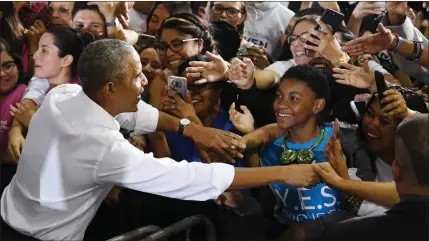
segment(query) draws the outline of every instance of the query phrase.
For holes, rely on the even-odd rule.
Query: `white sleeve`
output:
[[[106,183],[113,184],[140,191],[173,198],[202,201],[211,199],[215,199],[227,189],[231,184],[235,174],[235,170],[233,166],[228,164],[218,163],[207,164],[194,162],[190,164],[186,161],[177,162],[169,158],[164,158],[158,159],[154,158],[152,153],[146,154],[131,145],[127,140],[118,138],[116,142],[109,148],[105,151],[94,171],[94,178],[97,183]]]
[[[37,105],[41,105],[50,87],[49,82],[47,79],[40,79],[36,77],[32,77],[27,88],[26,89],[22,98],[22,100],[26,99],[30,99],[34,101]]]
[[[368,61],[368,65],[371,70],[374,71],[378,71],[382,73],[383,75],[387,74],[391,74],[388,71],[383,68],[380,64],[373,60],[369,60],[371,61]]]
[[[295,65],[294,61],[291,59],[292,60],[282,61],[277,61],[265,68],[266,69],[272,70],[272,71],[276,72],[279,76],[281,78],[287,70]]]
[[[141,100],[138,104],[138,111],[133,113],[129,112],[130,113],[123,113],[116,116],[115,119],[120,125],[121,127],[130,131],[133,131],[132,135],[142,135],[156,131],[157,125],[158,125],[159,113],[158,109],[155,108]]]

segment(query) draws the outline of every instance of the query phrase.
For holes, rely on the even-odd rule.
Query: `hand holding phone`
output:
[[[321,21],[331,28],[332,34],[335,34],[338,30],[342,23],[345,18],[343,14],[329,8],[327,8],[324,12],[320,19]],[[322,32],[322,29],[320,25],[318,25],[320,24],[316,25],[314,29],[318,31]],[[307,44],[311,45],[316,46],[316,45],[308,41],[307,40]],[[316,36],[312,35],[310,35],[314,38],[318,38]]]
[[[154,46],[156,42],[156,37],[151,35],[143,34],[141,34],[139,35],[138,46],[142,47],[143,46]]]
[[[183,100],[186,100],[187,83],[187,79],[183,77],[177,76],[170,76],[168,79],[168,87],[175,90],[180,96]]]

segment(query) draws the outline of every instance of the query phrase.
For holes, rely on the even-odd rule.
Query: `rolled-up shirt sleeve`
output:
[[[142,152],[133,146],[127,141],[123,139],[114,143],[111,147],[107,148],[94,169],[94,181],[100,184],[106,183],[113,184],[140,191],[173,198],[202,201],[211,199],[215,199],[227,189],[231,185],[236,171],[232,165],[220,163],[207,164],[199,163],[189,163],[186,161],[177,162],[169,158],[155,158],[152,153],[146,154]]]
[[[133,131],[131,135],[142,135],[156,131],[158,123],[159,113],[158,109],[155,108],[141,100],[138,104],[138,111],[136,112],[123,113],[116,116],[115,119],[120,125],[121,128],[131,131]]]
[[[36,77],[32,77],[27,88],[26,89],[22,98],[22,100],[27,99],[33,100],[37,105],[41,105],[49,89],[50,85],[48,80],[46,79],[40,79]]]

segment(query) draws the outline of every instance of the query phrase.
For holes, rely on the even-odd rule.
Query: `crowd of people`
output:
[[[155,225],[163,228],[192,215],[202,214],[214,223],[218,241],[265,241],[405,240],[428,241],[429,235],[429,2],[104,2],[54,2],[0,2],[1,57],[0,96],[1,225],[0,239],[7,241],[44,240],[105,240],[142,226]],[[323,14],[329,11],[344,17],[337,30],[331,22],[323,22]],[[203,240],[204,233],[198,229],[191,234],[191,240]],[[184,234],[176,234],[170,240],[185,240]],[[179,87],[171,79],[184,81]]]

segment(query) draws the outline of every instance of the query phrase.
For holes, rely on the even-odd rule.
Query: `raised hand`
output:
[[[194,83],[197,84],[201,84],[211,82],[223,81],[227,80],[229,68],[221,56],[213,54],[207,51],[206,54],[212,61],[211,62],[197,61],[193,61],[188,64],[192,67],[186,68],[187,76],[193,78],[197,78],[204,77]]]
[[[340,65],[346,69],[337,68],[333,68],[334,73],[332,77],[336,78],[336,82],[341,84],[353,86],[357,88],[368,89],[374,84],[375,80],[375,76],[371,69],[370,69],[368,65],[368,61],[365,62],[363,67],[357,67],[353,65],[347,63],[343,63]]]
[[[402,2],[386,1],[386,9],[389,15],[390,14],[401,15],[405,15],[409,17],[410,19],[414,20],[415,16],[415,14],[412,9],[408,6],[408,2]]]
[[[106,21],[110,21],[113,19],[114,19],[116,11],[119,5],[121,5],[121,2],[116,2],[109,1],[105,2],[88,2],[87,5],[89,6],[94,5],[98,6],[99,10],[103,15],[105,17]]]
[[[38,48],[38,44],[41,37],[46,31],[46,28],[44,24],[41,20],[36,20],[33,25],[28,29],[27,34],[29,43],[29,47],[30,53],[32,53],[36,52]]]
[[[332,63],[338,60],[342,55],[343,57],[343,52],[340,45],[334,36],[331,29],[324,23],[318,19],[317,22],[322,28],[324,32],[320,32],[314,29],[310,29],[309,32],[310,34],[302,36],[307,40],[316,45],[314,46],[307,44],[304,45],[305,48],[319,53],[323,57]],[[316,37],[312,37],[312,35]]]
[[[383,98],[381,102],[384,103],[389,103],[382,110],[383,113],[388,116],[394,116],[400,119],[401,120],[405,119],[408,115],[408,109],[405,101],[401,93],[394,89],[389,89],[384,92],[385,97]]]
[[[334,136],[329,138],[328,144],[325,147],[324,153],[329,163],[333,168],[341,177],[345,179],[349,179],[348,170],[342,149],[341,140],[340,142],[339,135],[339,125],[338,120],[335,120],[334,127]]]
[[[270,59],[269,61],[267,50],[262,46],[254,45],[250,45],[252,46],[247,47],[248,56],[258,68],[263,69],[267,67],[271,64]]]
[[[229,113],[230,119],[237,130],[244,134],[250,133],[250,132],[254,131],[254,120],[253,116],[246,106],[240,106],[240,109],[245,113],[243,114],[241,113],[235,109],[235,103],[232,103],[231,108],[230,106]]]
[[[239,88],[244,89],[248,89],[252,87],[254,82],[254,71],[255,71],[253,63],[249,58],[244,58],[242,62],[239,58],[234,58],[231,62],[231,68],[229,72],[229,80],[238,86]]]
[[[381,3],[363,2],[359,2],[354,10],[353,9],[352,16],[355,18],[361,20],[366,16],[370,14],[374,14],[378,15],[382,14],[382,11],[378,10],[384,6],[385,5],[379,4]]]
[[[385,28],[380,22],[378,26],[379,33],[368,35],[370,36],[361,37],[350,41],[346,43],[342,50],[348,53],[353,56],[359,56],[365,54],[374,54],[381,51],[386,50],[393,47],[393,42],[394,44],[395,37],[390,30]]]
[[[171,114],[177,116],[175,117],[183,118],[187,118],[197,116],[194,107],[192,103],[192,99],[188,90],[186,93],[186,102],[183,100],[175,90],[169,88],[167,89],[166,90],[165,94],[161,99],[160,110]]]

